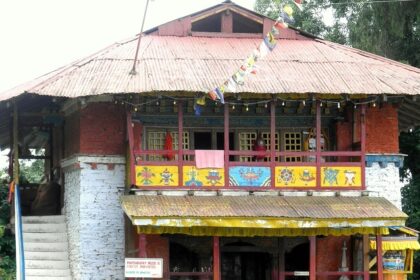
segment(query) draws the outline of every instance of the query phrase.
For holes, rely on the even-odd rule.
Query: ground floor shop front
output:
[[[129,219],[127,226],[131,243],[127,251],[130,257],[162,259],[163,279],[221,279],[225,280],[330,279],[404,279],[411,269],[412,255],[413,249],[420,248],[416,239],[415,232],[407,230],[403,227],[405,215],[383,198],[294,197],[216,196],[212,197],[131,195],[122,197],[122,206]]]

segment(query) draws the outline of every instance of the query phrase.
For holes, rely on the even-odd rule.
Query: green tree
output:
[[[407,226],[420,230],[420,126],[411,132],[402,132],[400,135],[400,149],[402,153],[407,154],[404,160],[404,166],[401,171],[401,178],[410,181],[407,185],[402,188],[402,199],[403,211],[409,215],[407,222]],[[414,258],[414,270],[411,279],[420,279],[420,252],[416,251]]]
[[[5,280],[14,279],[15,271],[15,244],[14,237],[10,230],[11,229],[7,229],[7,224],[9,223],[10,215],[10,206],[7,200],[8,194],[8,190],[7,181],[4,181],[7,177],[5,170],[0,170],[0,180],[1,178],[0,187],[0,278]]]
[[[304,2],[303,11],[296,11],[295,15],[296,21],[296,27],[317,36],[321,36],[328,40],[342,44],[347,44],[353,47],[357,48],[419,67],[420,65],[420,1],[401,1],[387,2],[375,0],[354,0],[350,1],[346,0],[313,0]],[[273,18],[277,18],[281,0],[257,0],[255,6],[256,11]],[[334,15],[334,22],[333,26],[326,26],[322,20],[322,15],[326,12],[327,8],[332,8]]]

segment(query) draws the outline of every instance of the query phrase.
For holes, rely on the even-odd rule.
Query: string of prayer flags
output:
[[[245,77],[249,74],[256,74],[257,70],[256,63],[259,59],[263,58],[275,48],[277,44],[276,36],[280,34],[280,29],[287,29],[289,24],[294,24],[293,10],[292,5],[286,4],[281,7],[279,16],[269,32],[264,36],[263,40],[253,52],[251,55],[246,58],[238,70],[220,86],[217,87],[211,90],[207,93],[210,99],[214,101],[218,100],[223,104],[225,103],[224,98],[224,92],[237,92],[237,86],[244,85]],[[194,105],[194,109],[197,116],[201,115],[202,106],[206,103],[198,98]],[[302,11],[302,4],[303,0],[293,0],[294,4]]]

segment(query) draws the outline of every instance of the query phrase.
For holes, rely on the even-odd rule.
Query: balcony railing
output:
[[[130,113],[127,118],[131,157],[131,183],[141,189],[229,189],[236,190],[240,189],[253,190],[273,189],[280,190],[335,190],[346,189],[361,190],[365,189],[365,141],[364,108],[363,106],[361,121],[361,139],[359,151],[323,151],[319,148],[312,152],[307,151],[301,152],[275,151],[274,144],[270,144],[267,151],[245,151],[229,150],[229,138],[228,110],[225,110],[225,126],[224,164],[223,168],[197,168],[194,160],[195,150],[183,150],[179,143],[178,150],[148,150],[134,149],[133,133]],[[317,135],[321,135],[320,110],[318,105],[316,127]],[[241,161],[240,157],[252,158],[257,156],[264,157],[264,161]],[[271,113],[271,135],[274,139],[275,129],[274,113]],[[295,162],[285,162],[284,157],[300,157],[303,161]],[[175,160],[148,160],[169,155],[174,155]],[[178,136],[182,135],[183,128],[182,123],[182,113],[179,113],[179,125]],[[317,136],[317,147],[320,147],[321,139]],[[177,142],[182,143],[181,137]],[[276,142],[272,138],[271,143]]]

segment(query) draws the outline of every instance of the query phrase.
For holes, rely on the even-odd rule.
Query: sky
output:
[[[13,87],[47,73],[53,70],[94,53],[116,42],[133,37],[140,32],[146,1],[147,0],[28,0],[0,0],[0,93]],[[166,22],[223,2],[223,0],[150,0],[145,23],[145,30]],[[235,0],[234,2],[249,9],[253,9],[255,0]]]
[[[147,0],[27,0],[0,0],[0,93],[77,60],[90,55],[116,42],[133,37],[140,32],[146,1]],[[220,3],[224,0],[150,0],[145,22],[145,30],[166,22]],[[236,0],[235,3],[252,10],[255,0]],[[7,165],[6,151],[0,151],[0,169]]]

